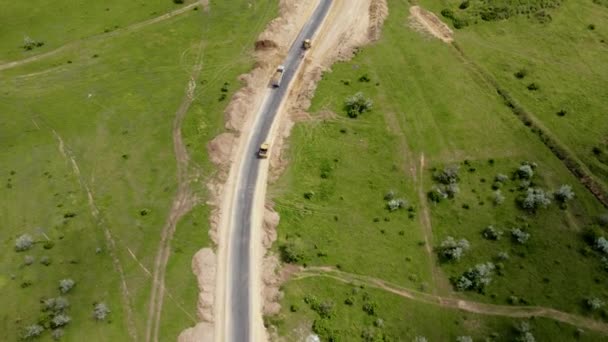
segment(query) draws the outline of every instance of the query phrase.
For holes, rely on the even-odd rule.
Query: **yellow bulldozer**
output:
[[[262,143],[258,151],[258,157],[262,159],[264,159],[268,158],[269,148],[269,144],[267,143]]]

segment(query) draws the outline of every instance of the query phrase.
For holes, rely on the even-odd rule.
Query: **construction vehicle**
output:
[[[278,88],[280,85],[283,78],[284,72],[285,69],[283,65],[279,65],[275,72],[275,73],[272,78],[271,83],[273,87]]]
[[[269,144],[267,143],[262,143],[259,149],[258,153],[258,157],[262,159],[266,159],[268,157],[269,149]]]
[[[303,41],[302,48],[305,50],[307,50],[311,48],[312,44],[311,39],[306,39]]]

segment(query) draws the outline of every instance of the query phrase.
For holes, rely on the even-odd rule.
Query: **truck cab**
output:
[[[311,39],[305,39],[302,44],[302,49],[307,50],[311,48],[312,44]]]
[[[268,158],[269,148],[269,144],[267,143],[262,143],[258,151],[258,156],[259,158],[264,159]]]

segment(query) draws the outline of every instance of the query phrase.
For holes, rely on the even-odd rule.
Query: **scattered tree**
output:
[[[497,176],[496,174],[495,180],[496,182],[505,183],[509,179],[507,175],[502,174],[498,174]]]
[[[65,294],[69,292],[75,285],[75,281],[69,278],[65,279],[60,280],[59,285],[59,289],[62,294]]]
[[[564,203],[572,199],[575,195],[570,185],[562,185],[554,194],[554,198],[558,201],[562,203]]]
[[[520,334],[516,337],[515,341],[520,342],[535,342],[535,338],[531,332],[531,328],[529,323],[525,321],[515,326],[515,330]]]
[[[25,340],[27,340],[35,338],[41,335],[44,330],[44,327],[38,324],[35,324],[25,327],[22,337]]]
[[[488,262],[486,263],[478,264],[466,271],[461,277],[456,280],[456,289],[460,291],[471,290],[475,290],[483,293],[484,288],[491,283],[493,273],[496,267],[492,262]]]
[[[27,266],[31,265],[35,262],[35,258],[34,257],[30,255],[26,255],[24,258],[24,264]]]
[[[97,320],[101,321],[106,319],[107,315],[111,312],[110,310],[104,302],[100,302],[100,303],[95,304],[93,312],[93,317]]]
[[[521,244],[525,244],[529,239],[530,238],[530,234],[518,228],[515,228],[511,230],[512,237],[516,240],[514,241],[516,241]]]
[[[597,249],[603,253],[608,255],[608,241],[605,237],[601,236],[595,241],[595,245],[596,249]]]
[[[25,36],[24,39],[23,43],[22,48],[27,51],[31,50],[37,47],[40,47],[44,45],[44,42],[38,41],[36,41],[28,36]]]
[[[61,339],[62,338],[64,334],[64,330],[60,328],[53,330],[51,335],[53,339],[57,341]]]
[[[459,180],[459,176],[458,174],[459,170],[459,166],[455,165],[451,165],[446,167],[441,171],[435,173],[434,175],[434,179],[441,183],[445,185],[454,184],[458,182]]]
[[[604,305],[605,304],[600,298],[596,297],[591,297],[586,300],[586,304],[589,309],[593,311],[601,309]]]
[[[550,198],[545,192],[545,191],[539,188],[528,188],[525,198],[524,196],[520,201],[520,205],[525,209],[530,210],[536,210],[540,208],[546,208],[551,202]]]
[[[445,260],[454,261],[459,261],[466,251],[470,248],[470,244],[468,240],[464,239],[456,240],[452,237],[448,236],[441,244],[439,248],[439,256]]]
[[[51,260],[50,257],[46,256],[42,256],[44,257],[41,257],[40,262],[42,265],[49,266],[51,264]]]
[[[15,244],[15,250],[18,251],[24,251],[28,250],[32,247],[33,243],[34,242],[32,237],[28,234],[23,234],[16,239]]]
[[[360,91],[354,95],[347,98],[345,102],[345,108],[348,116],[352,118],[356,118],[360,115],[371,110],[373,107],[373,100],[366,98]]]
[[[505,202],[505,197],[500,190],[496,190],[493,194],[492,197],[493,203],[498,206],[499,205],[500,205]]]
[[[387,209],[390,211],[395,211],[397,210],[408,206],[408,202],[406,200],[402,199],[392,199],[387,202]]]
[[[59,315],[55,315],[51,321],[51,327],[56,328],[58,328],[67,325],[71,320],[71,319],[68,315],[64,314],[57,314]]]
[[[503,234],[503,230],[497,229],[492,225],[490,225],[484,229],[482,233],[482,234],[485,239],[492,240],[500,240]]]
[[[503,261],[505,261],[509,259],[509,254],[506,252],[502,251],[497,254],[497,259]]]
[[[529,164],[522,164],[518,169],[516,175],[521,179],[529,180],[533,177],[534,173],[534,171],[531,165]]]
[[[473,342],[473,341],[472,337],[468,336],[459,336],[456,338],[456,342]]]
[[[46,299],[43,303],[43,311],[49,311],[55,314],[64,312],[70,305],[68,300],[66,298],[62,297],[58,297],[56,298],[52,298]]]
[[[413,341],[414,342],[428,342],[427,338],[423,336],[416,336]]]

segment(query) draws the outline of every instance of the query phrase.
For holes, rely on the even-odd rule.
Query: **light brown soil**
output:
[[[192,269],[197,278],[199,290],[199,296],[198,300],[197,311],[200,321],[204,322],[213,323],[214,319],[213,315],[214,299],[216,276],[216,254],[209,248],[204,248],[195,254],[192,263]]]
[[[556,310],[551,308],[532,306],[505,306],[475,302],[467,301],[456,298],[444,297],[421,292],[401,287],[397,285],[387,282],[381,279],[352,274],[325,267],[315,267],[306,269],[295,275],[295,279],[319,276],[333,279],[350,284],[362,284],[389,292],[408,299],[442,307],[457,309],[484,315],[500,316],[522,318],[542,317],[566,323],[574,326],[596,331],[606,334],[608,333],[608,324],[589,318]]]
[[[427,33],[441,40],[446,43],[451,43],[453,40],[453,32],[448,25],[444,23],[436,16],[432,13],[418,6],[412,6],[410,9],[410,26],[418,31]]]

